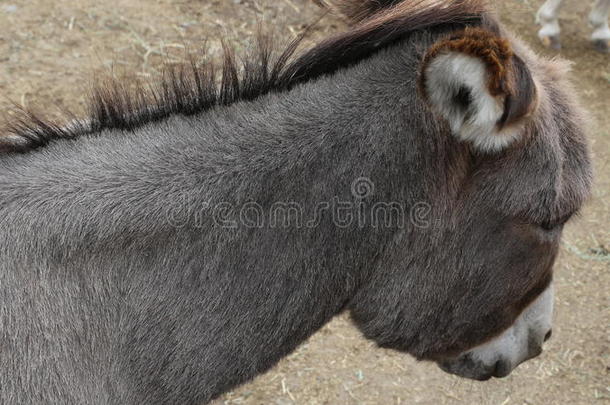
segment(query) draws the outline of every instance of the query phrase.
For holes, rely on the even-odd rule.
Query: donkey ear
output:
[[[536,87],[530,72],[524,62],[512,52],[508,41],[489,31],[479,28],[468,28],[436,43],[427,51],[422,63],[420,78],[420,88],[428,104],[448,122],[454,135],[463,140],[471,142],[478,150],[489,152],[501,150],[519,138],[523,125],[536,108]]]
[[[312,0],[320,7],[329,9],[338,15],[346,19],[349,23],[354,24],[363,20],[384,9],[389,8],[399,3],[404,0]]]

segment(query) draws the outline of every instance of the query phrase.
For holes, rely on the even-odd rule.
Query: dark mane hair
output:
[[[17,117],[10,121],[0,137],[0,152],[26,152],[45,145],[53,140],[95,133],[105,129],[132,130],[144,124],[165,118],[173,114],[194,114],[203,112],[217,106],[225,106],[243,100],[252,100],[271,92],[285,91],[297,85],[352,65],[415,31],[436,27],[443,28],[454,25],[456,29],[481,24],[485,17],[485,0],[408,0],[400,2],[396,0],[373,1],[369,0],[335,0],[344,8],[351,5],[360,10],[367,9],[370,15],[358,14],[351,29],[327,39],[293,60],[294,54],[307,33],[295,38],[282,53],[274,53],[268,36],[259,35],[252,53],[241,64],[237,63],[234,51],[223,42],[224,56],[220,71],[211,62],[198,67],[193,60],[178,67],[167,66],[160,82],[129,89],[117,79],[94,86],[89,104],[89,116],[85,119],[72,119],[68,125],[58,124],[42,118],[31,111],[18,109]],[[365,8],[373,3],[377,6]]]

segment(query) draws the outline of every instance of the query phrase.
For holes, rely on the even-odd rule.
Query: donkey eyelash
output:
[[[539,224],[538,225],[545,230],[552,230],[564,225],[570,220],[580,215],[580,211],[574,211],[559,217],[552,220],[546,221]]]

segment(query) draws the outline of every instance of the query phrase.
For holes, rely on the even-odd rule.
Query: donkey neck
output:
[[[193,298],[203,303],[214,302],[219,314],[206,317],[206,324],[230,330],[231,342],[220,342],[209,349],[230,351],[228,369],[262,371],[271,366],[344,308],[377,266],[377,258],[387,249],[392,249],[395,238],[411,231],[409,210],[415,203],[428,201],[435,192],[440,167],[438,161],[445,144],[432,134],[435,123],[429,121],[415,90],[416,52],[396,46],[350,68],[286,92],[267,96],[254,102],[238,104],[184,120],[193,130],[178,142],[189,144],[190,171],[197,179],[197,197],[188,196],[186,200],[204,199],[207,207],[203,216],[206,235],[196,251],[205,256],[204,269],[198,279],[205,275],[206,282]],[[373,226],[370,214],[375,203],[398,203],[407,223]],[[274,224],[273,208],[278,204],[294,204],[302,223],[289,216],[287,226],[282,226],[284,215]],[[214,216],[210,210],[222,204],[233,211],[228,227],[220,227],[211,220]],[[325,207],[345,203],[350,218],[338,218]],[[366,217],[361,224],[358,219],[359,207],[363,207]],[[236,214],[251,206],[245,219]],[[358,188],[360,178],[367,189]],[[200,358],[210,357],[207,351]]]
[[[352,67],[286,91],[190,117],[178,116],[125,133],[114,130],[95,136],[85,136],[73,141],[57,141],[38,151],[0,160],[0,184],[2,191],[0,211],[7,225],[0,232],[9,241],[11,234],[29,233],[37,246],[51,246],[63,268],[49,271],[55,277],[69,277],[86,272],[86,277],[104,278],[114,288],[98,299],[116,309],[120,323],[105,326],[116,331],[122,342],[100,342],[107,347],[117,347],[116,360],[141,379],[142,396],[177,400],[175,394],[204,401],[270,367],[343,309],[376,267],[377,257],[392,246],[393,239],[410,231],[409,226],[374,226],[367,220],[361,225],[356,216],[361,205],[369,214],[374,203],[399,203],[407,219],[411,205],[436,195],[447,143],[433,133],[436,126],[418,99],[415,82],[419,56],[412,46],[397,44]],[[287,214],[273,217],[275,203],[296,204],[302,221],[299,225]],[[351,220],[331,213],[341,201],[351,204]],[[49,266],[46,256],[22,249],[37,267]],[[209,359],[228,376],[200,366]],[[365,178],[370,189],[361,194],[356,180]],[[184,370],[189,379],[176,378],[172,370]],[[257,216],[242,215],[244,207],[251,207]],[[142,346],[153,354],[141,357]]]

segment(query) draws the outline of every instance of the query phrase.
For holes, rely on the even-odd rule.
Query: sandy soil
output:
[[[564,49],[560,56],[574,61],[574,76],[585,104],[592,113],[591,135],[597,175],[594,195],[581,217],[567,227],[561,254],[556,266],[557,309],[553,336],[542,357],[523,365],[508,378],[482,383],[468,381],[444,374],[432,364],[419,363],[406,355],[376,348],[364,339],[345,317],[338,317],[271,371],[218,400],[218,404],[495,404],[610,404],[610,183],[610,56],[595,53],[587,41],[589,30],[584,22],[589,5],[581,1],[571,3],[563,13]],[[309,0],[117,0],[110,2],[87,0],[0,0],[0,111],[7,111],[13,102],[33,106],[52,114],[64,107],[79,112],[84,110],[87,88],[100,72],[122,75],[126,72],[145,78],[155,78],[161,60],[180,60],[186,48],[200,49],[203,42],[209,38],[210,54],[217,57],[220,37],[231,39],[238,50],[244,48],[259,22],[279,32],[279,38],[291,37],[320,13]],[[502,20],[531,42],[537,51],[550,56],[556,53],[541,48],[535,36],[534,13],[542,0],[506,0],[498,4]],[[326,17],[314,32],[312,41],[344,28],[338,20]]]

